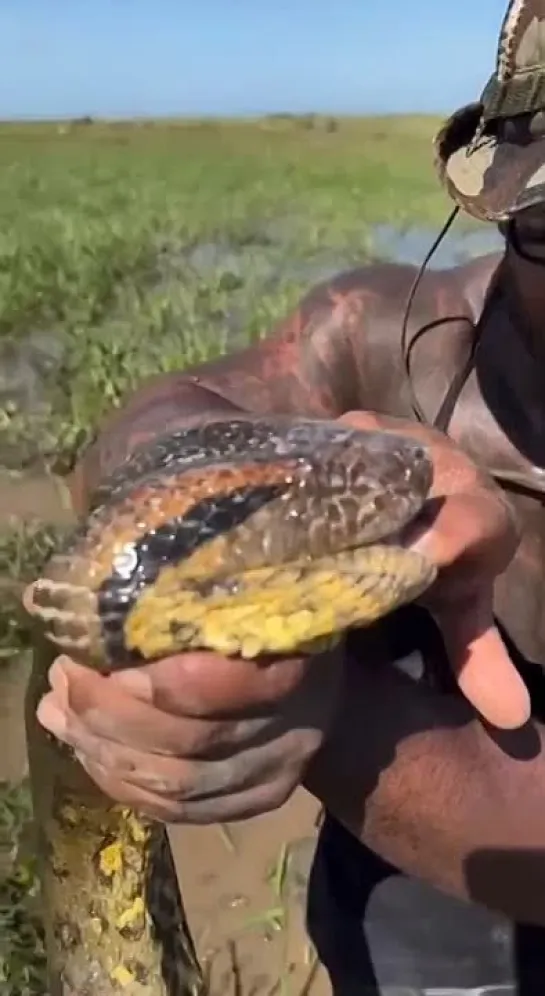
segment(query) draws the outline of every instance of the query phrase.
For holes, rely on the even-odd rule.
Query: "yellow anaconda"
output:
[[[349,628],[368,624],[421,593],[434,580],[435,569],[418,554],[403,547],[399,534],[421,509],[431,485],[432,467],[420,443],[390,434],[357,431],[333,422],[276,417],[213,423],[182,430],[135,452],[95,493],[88,518],[48,564],[43,576],[26,591],[25,603],[44,636],[38,648],[28,700],[28,739],[35,811],[38,823],[51,996],[184,996],[202,992],[202,982],[176,882],[165,828],[109,802],[94,788],[68,750],[46,735],[35,722],[35,705],[44,690],[47,668],[55,646],[102,672],[197,647],[250,658],[263,654],[311,653]]]

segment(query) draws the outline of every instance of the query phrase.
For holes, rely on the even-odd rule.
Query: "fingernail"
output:
[[[73,667],[75,663],[70,657],[65,654],[59,654],[55,659],[52,666],[57,665],[62,668],[68,668]]]
[[[69,658],[64,655],[61,655],[54,660],[50,667],[48,675],[51,685],[54,681],[59,689],[67,687],[68,683],[68,672],[73,663]]]
[[[143,669],[127,669],[111,675],[113,681],[127,691],[142,701],[152,702],[153,698],[153,689],[151,679],[148,673]]]
[[[62,707],[67,707],[69,703],[69,687],[68,676],[65,669],[67,658],[60,657],[55,659],[48,672],[48,679],[50,688],[54,692]]]
[[[39,705],[36,712],[37,719],[42,726],[51,733],[61,739],[65,738],[67,727],[66,715],[52,702],[46,697]]]

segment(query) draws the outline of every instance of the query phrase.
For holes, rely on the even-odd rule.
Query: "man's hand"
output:
[[[437,581],[421,601],[432,614],[441,630],[448,655],[460,688],[468,700],[492,725],[502,728],[515,728],[524,725],[530,714],[530,703],[527,691],[508,655],[493,619],[493,590],[496,577],[506,569],[517,549],[519,537],[512,509],[500,488],[453,443],[439,431],[403,420],[364,412],[350,412],[339,420],[365,430],[380,430],[417,438],[430,449],[434,467],[432,497],[418,521],[408,534],[407,540],[440,568]]]
[[[225,658],[207,652],[180,655],[105,677],[62,656],[53,663],[49,677],[51,689],[38,706],[38,719],[45,728],[75,749],[76,755],[91,777],[108,796],[166,822],[209,823],[239,820],[281,807],[301,781],[310,758],[317,752],[336,715],[342,678],[342,653],[333,653],[316,657],[254,661]]]
[[[333,654],[311,659],[244,661],[195,652],[103,677],[63,657],[55,662],[50,673],[51,690],[38,707],[38,717],[43,726],[72,747],[89,774],[110,797],[169,822],[209,823],[245,818],[279,807],[301,781],[309,762],[323,742],[342,699],[342,654]],[[523,726],[529,715],[529,698],[503,647],[492,620],[493,579],[506,568],[517,546],[516,527],[501,493],[454,445],[438,432],[410,423],[359,412],[344,416],[342,421],[364,428],[378,428],[417,437],[430,447],[435,467],[434,496],[409,540],[440,566],[440,577],[425,601],[441,627],[453,667],[463,692],[490,722],[503,727]]]

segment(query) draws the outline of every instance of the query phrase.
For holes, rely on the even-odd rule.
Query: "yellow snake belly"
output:
[[[358,431],[337,423],[277,416],[212,423],[179,431],[134,452],[94,494],[90,513],[25,594],[25,605],[38,624],[35,665],[28,696],[27,725],[32,786],[38,834],[51,996],[192,996],[205,990],[176,880],[165,827],[112,803],[99,793],[71,753],[37,725],[34,710],[46,687],[48,666],[59,649],[103,672],[198,648],[251,659],[266,654],[313,653],[340,638],[349,628],[366,626],[421,594],[435,578],[435,568],[417,553],[403,546],[402,532],[423,507],[432,482],[432,467],[424,448],[416,441],[386,433]]]

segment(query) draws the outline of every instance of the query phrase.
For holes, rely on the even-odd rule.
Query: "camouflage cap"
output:
[[[435,139],[435,162],[441,180],[456,203],[469,214],[481,220],[504,221],[520,210],[545,202],[545,0],[511,0],[501,28],[495,71],[485,88],[479,102],[464,107],[449,118]]]

